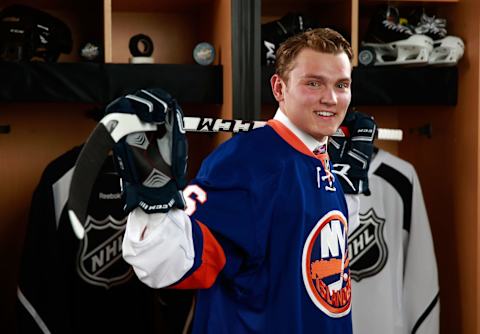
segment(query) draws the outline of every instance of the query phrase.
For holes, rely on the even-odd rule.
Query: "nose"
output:
[[[329,106],[336,105],[337,101],[337,97],[334,89],[330,87],[325,87],[325,88],[322,92],[321,96],[320,97],[320,103]]]

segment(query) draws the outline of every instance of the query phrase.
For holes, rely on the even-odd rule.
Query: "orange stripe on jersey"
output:
[[[208,288],[212,286],[218,275],[225,265],[226,261],[225,253],[220,245],[208,228],[208,227],[198,221],[197,220],[203,235],[203,240],[202,263],[191,275],[181,282],[171,287],[177,289],[187,289]]]
[[[314,157],[322,161],[322,164],[326,160],[328,160],[328,153],[323,153],[315,155],[295,134],[282,123],[279,120],[272,119],[267,122],[267,125],[271,126],[275,131],[279,135],[288,143],[298,151],[306,155]]]

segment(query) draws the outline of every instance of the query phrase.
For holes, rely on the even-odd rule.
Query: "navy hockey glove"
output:
[[[186,186],[187,152],[187,142],[183,125],[183,113],[177,102],[167,93],[160,89],[139,90],[134,94],[124,96],[114,101],[106,107],[106,113],[112,113],[117,112],[135,114],[143,121],[159,124],[157,131],[132,133],[121,139],[113,148],[117,169],[122,179],[123,191],[122,195],[125,202],[125,211],[129,212],[138,206],[148,213],[166,212],[173,207],[184,209],[185,205],[181,190]]]
[[[373,144],[376,131],[376,123],[372,117],[360,112],[348,112],[340,128],[346,137],[329,137],[328,151],[333,167],[333,172],[339,180],[345,194],[361,194],[370,195],[368,180],[368,172],[374,146]]]

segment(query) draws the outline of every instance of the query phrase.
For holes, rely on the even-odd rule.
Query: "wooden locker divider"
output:
[[[104,41],[104,63],[112,63],[112,0],[103,0],[103,19]]]
[[[233,15],[230,0],[214,0],[212,17],[213,21],[212,30],[212,40],[216,53],[216,62],[223,67],[223,103],[219,107],[219,114],[220,118],[228,119],[232,119],[233,94],[232,87],[232,44],[231,33],[232,20],[231,16]],[[217,145],[231,137],[232,135],[225,133],[215,135],[214,143]]]
[[[359,19],[359,0],[351,0],[351,44],[353,51],[353,58],[352,62],[353,66],[358,66],[358,62],[359,40],[359,35],[358,31]]]

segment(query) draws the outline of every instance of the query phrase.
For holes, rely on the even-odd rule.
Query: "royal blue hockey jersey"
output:
[[[198,290],[193,333],[276,333],[351,333],[351,289],[347,240],[348,230],[346,202],[342,191],[331,172],[327,153],[316,156],[284,125],[276,120],[270,120],[269,125],[246,134],[240,134],[218,147],[203,163],[197,176],[185,191],[191,216],[195,254],[194,265],[174,287],[183,288],[206,286],[211,288]]]

